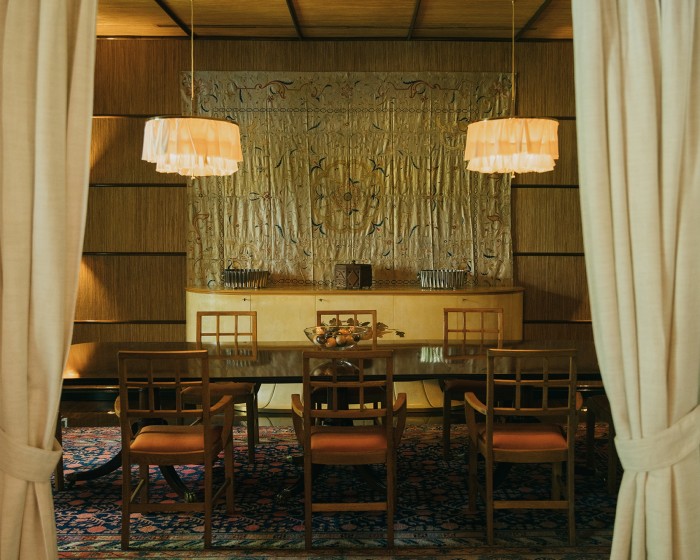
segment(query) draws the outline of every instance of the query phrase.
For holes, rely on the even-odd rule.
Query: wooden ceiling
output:
[[[195,38],[311,40],[502,40],[511,38],[512,0],[193,0]],[[142,37],[157,38],[189,36],[192,26],[190,0],[99,0],[97,31],[98,37]],[[572,40],[571,0],[515,0],[515,32],[517,40]]]

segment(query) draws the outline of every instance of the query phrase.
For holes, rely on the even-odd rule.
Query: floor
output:
[[[244,552],[236,553],[229,551],[207,551],[197,556],[197,560],[211,560],[227,558],[265,560],[276,558],[314,560],[368,560],[374,558],[382,558],[406,560],[419,558],[429,560],[526,560],[593,560],[608,558],[607,554],[598,556],[587,553],[579,554],[569,548],[558,550],[532,550],[524,554],[484,547],[480,549],[467,549],[452,548],[435,550],[425,549],[405,549],[390,551],[385,550],[349,551],[333,549],[326,550],[318,549],[308,553],[281,550],[259,551],[252,555]],[[70,395],[62,401],[61,409],[64,426],[118,426],[119,421],[113,410],[115,393],[105,393],[87,398],[82,394]],[[100,556],[99,560],[135,559],[184,560],[185,557],[179,556],[174,551],[149,553],[130,551],[116,556],[112,553]],[[263,413],[260,418],[261,425],[278,426],[291,426],[291,416],[283,410]],[[407,422],[411,424],[441,424],[440,410],[430,413],[410,413]],[[61,554],[59,558],[77,558],[74,556]]]

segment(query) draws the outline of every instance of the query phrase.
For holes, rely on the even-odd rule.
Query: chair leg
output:
[[[566,488],[568,504],[569,541],[570,546],[576,544],[575,508],[575,466],[572,456],[567,462],[567,483]]]
[[[493,545],[494,541],[494,508],[493,497],[494,467],[493,462],[487,459],[486,461],[485,476],[485,490],[487,534],[487,541],[488,545]]]
[[[63,457],[63,453],[58,461],[54,473],[54,483],[56,491],[62,491],[64,488],[64,476]],[[62,419],[60,413],[59,414],[57,420],[55,432],[55,438],[62,447],[62,426],[61,421]]]
[[[478,451],[477,447],[478,443],[473,439],[470,438],[469,447],[469,465],[468,480],[469,502],[469,512],[476,512],[477,477],[478,461]]]
[[[596,419],[594,410],[588,409],[586,415],[586,463],[588,468],[593,469],[595,465],[594,460],[595,430],[595,423]]]
[[[386,486],[387,512],[387,544],[388,548],[393,548],[394,544],[394,514],[396,505],[395,501],[396,493],[396,462],[394,457],[386,466],[387,479]]]
[[[551,484],[551,499],[555,501],[560,499],[562,494],[561,489],[562,488],[561,481],[562,464],[558,462],[556,463],[552,463]]]
[[[447,391],[443,392],[443,416],[442,420],[443,442],[443,459],[448,460],[450,456],[450,446],[451,414],[452,414],[451,405],[452,401]]]
[[[121,550],[129,550],[130,532],[130,505],[131,483],[131,471],[130,466],[123,463],[122,472],[122,515],[121,538]]]
[[[207,549],[212,547],[212,514],[213,506],[212,502],[213,496],[213,474],[212,459],[210,456],[206,459],[204,467],[205,471],[204,476],[204,548]]]
[[[253,400],[253,411],[254,423],[255,443],[258,444],[260,443],[259,425],[259,421],[258,396],[259,384],[254,391]]]
[[[251,464],[255,463],[256,455],[256,450],[255,448],[257,439],[257,419],[256,417],[257,403],[254,395],[250,395],[246,400],[247,437],[248,457],[249,461]]]
[[[225,483],[227,483],[226,494],[226,510],[228,514],[234,514],[234,468],[233,447],[232,432],[230,432],[224,443],[223,453],[224,457],[224,461]]]
[[[608,425],[608,455],[607,478],[607,489],[610,494],[614,495],[617,491],[617,465],[618,461],[615,443],[615,428],[610,417]]]
[[[312,546],[312,485],[313,481],[312,472],[312,464],[309,458],[305,456],[304,467],[304,508],[305,530],[305,546],[308,551]]]
[[[143,481],[139,497],[139,500],[147,502],[149,501],[149,465],[141,464],[139,467],[139,473],[140,481]]]
[[[607,422],[608,426],[607,491],[611,494],[615,494],[617,490],[617,456],[614,442],[615,434],[614,426],[610,415],[603,409],[599,419],[602,422]],[[589,468],[594,469],[595,465],[594,453],[595,445],[595,433],[596,411],[592,405],[587,411],[586,422],[586,461]]]

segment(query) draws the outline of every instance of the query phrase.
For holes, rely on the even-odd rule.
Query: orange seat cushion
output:
[[[338,428],[331,430],[322,429],[313,431],[311,435],[311,450],[321,452],[346,453],[351,454],[381,451],[386,451],[387,445],[384,428],[375,429],[371,427],[367,429],[359,429],[355,427],[345,430]]]
[[[560,427],[556,425],[539,423],[525,423],[521,424],[500,424],[494,425],[493,444],[494,449],[513,450],[567,450],[567,444],[566,439]],[[479,428],[479,436],[484,443],[486,435],[486,427],[482,424]]]
[[[132,451],[144,453],[187,453],[200,452],[204,450],[204,432],[202,426],[186,426],[155,425],[146,426],[140,430],[132,442],[130,447]],[[222,430],[220,426],[210,427],[210,433],[214,447],[221,444]]]

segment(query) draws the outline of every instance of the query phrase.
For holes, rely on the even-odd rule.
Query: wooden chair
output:
[[[366,340],[371,341],[371,348],[375,350],[378,348],[378,338],[379,326],[376,310],[317,310],[317,325],[354,325],[367,326],[371,328],[371,336]],[[365,396],[368,402],[373,402],[378,407],[382,406],[384,393],[381,391],[368,391]],[[318,391],[315,395],[317,404],[324,401],[326,394],[324,391]],[[352,402],[357,402],[357,398],[350,397],[352,391],[347,391],[348,400]],[[362,347],[366,345],[361,342],[357,347]]]
[[[367,326],[371,328],[371,343],[373,349],[377,349],[378,341],[378,327],[377,314],[376,310],[317,310],[317,325],[356,325]]]
[[[257,359],[257,311],[198,311],[196,325],[196,340],[199,348],[208,348],[212,365],[221,360],[238,360],[242,363]],[[210,384],[211,399],[216,400],[225,395],[231,396],[236,404],[244,404],[246,413],[248,458],[251,463],[255,463],[255,448],[259,440],[258,401],[257,399],[260,383],[216,381]],[[188,392],[187,402],[198,402],[202,396],[193,390]]]
[[[478,368],[483,371],[486,365],[486,350],[490,347],[503,348],[503,308],[443,308],[444,333],[443,338],[443,357],[447,359],[463,360],[472,364],[476,363]],[[486,397],[485,392],[486,385],[481,374],[475,379],[448,379],[442,382],[443,396],[443,456],[447,460],[450,455],[451,428],[454,412],[453,401],[463,402],[465,392],[474,392],[484,401]]]
[[[207,549],[212,543],[212,509],[219,499],[225,497],[228,512],[233,513],[233,445],[232,441],[233,399],[229,396],[224,397],[214,405],[210,404],[208,358],[207,350],[188,351],[120,351],[118,355],[120,390],[120,419],[122,439],[122,517],[121,548],[127,550],[130,543],[130,517],[132,513],[192,511],[204,512],[204,545]],[[153,502],[149,500],[149,465],[165,466],[186,465],[203,465],[203,495],[201,501]],[[194,386],[202,392],[201,408],[186,408],[181,393]],[[215,491],[213,480],[213,465],[222,450],[225,464],[224,482]],[[132,464],[139,466],[138,483],[132,491]],[[212,415],[224,413],[223,427],[212,425]],[[193,372],[196,376],[195,380],[187,375]]]
[[[574,483],[574,449],[577,426],[577,406],[579,399],[576,389],[576,350],[520,350],[488,349],[486,404],[472,392],[465,394],[465,409],[469,432],[469,508],[475,511],[477,487],[486,502],[487,540],[490,546],[494,540],[494,509],[564,509],[568,511],[569,543],[575,544]],[[552,463],[551,499],[496,500],[493,491],[494,467],[496,462],[515,463]],[[499,390],[511,392],[513,406],[501,407],[495,403],[494,394]],[[477,474],[478,453],[485,457],[485,484],[479,488]],[[485,417],[485,422],[477,423],[475,412]],[[567,464],[566,477],[562,481],[562,465]],[[509,360],[507,367],[502,367],[502,360]]]
[[[303,401],[299,394],[292,395],[292,409],[295,426],[304,454],[305,545],[308,550],[312,545],[312,514],[316,512],[351,511],[385,511],[387,516],[387,546],[393,547],[393,524],[396,499],[396,450],[405,426],[406,404],[405,394],[400,394],[395,402],[393,398],[393,351],[352,350],[330,354],[325,351],[303,351]],[[370,465],[383,463],[386,467],[386,492],[384,500],[365,502],[317,502],[313,500],[313,474],[315,465]],[[373,402],[365,400],[365,394],[381,389],[386,395],[386,407],[376,408]],[[316,391],[326,391],[329,395],[324,405],[318,405],[311,395]],[[345,397],[348,390],[355,392],[360,398],[357,406],[349,407]],[[311,360],[323,362],[323,374],[319,375],[317,369],[311,366]],[[356,421],[364,421],[363,425],[355,425]],[[383,366],[378,372],[377,367],[380,362]],[[374,374],[367,371],[372,365]]]

